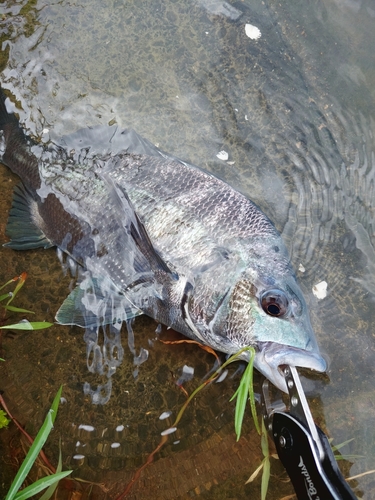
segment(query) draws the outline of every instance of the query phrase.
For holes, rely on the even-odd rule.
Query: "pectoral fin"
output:
[[[144,313],[136,307],[122,294],[117,291],[114,286],[104,280],[93,278],[87,276],[69,295],[65,300],[55,316],[58,323],[66,325],[77,325],[81,327],[89,328],[109,324],[120,324],[124,321],[131,319]]]
[[[109,172],[102,172],[101,176],[112,188],[117,200],[120,214],[131,214],[128,218],[124,217],[123,222],[127,234],[128,230],[137,249],[138,256],[134,259],[133,265],[137,272],[141,272],[146,270],[144,263],[147,262],[147,270],[154,272],[161,271],[168,275],[172,280],[177,280],[178,276],[167,264],[158,253],[151,241],[143,224],[134,209],[125,188],[112,179]]]

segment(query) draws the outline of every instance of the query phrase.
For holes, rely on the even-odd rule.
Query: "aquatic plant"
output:
[[[62,388],[61,386],[41,427],[12,483],[5,500],[24,500],[30,498],[46,488],[47,490],[41,498],[45,500],[49,499],[52,495],[56,487],[59,480],[68,475],[73,471],[61,471],[62,466],[60,453],[59,463],[55,473],[49,476],[40,479],[34,483],[19,491],[32,466],[37,458],[53,426],[57,413]],[[54,323],[44,322],[30,322],[24,319],[17,323],[5,324],[8,319],[6,314],[9,312],[13,313],[34,314],[34,312],[29,310],[17,307],[11,304],[24,284],[28,274],[24,272],[5,283],[0,288],[2,290],[11,284],[16,283],[14,289],[0,295],[0,306],[2,310],[0,317],[0,330],[8,329],[17,330],[35,330],[44,329],[50,327]],[[14,420],[12,416],[6,411],[0,410],[0,428],[6,427],[11,420],[6,417],[9,415]],[[3,400],[1,398],[1,402],[5,410],[7,409]]]
[[[268,442],[268,434],[265,426],[263,418],[262,420],[261,445],[262,453],[264,457],[261,463],[257,468],[251,475],[245,484],[247,484],[255,480],[255,479],[262,470],[261,493],[261,500],[265,500],[267,495],[268,488],[270,476],[270,456]],[[277,456],[272,455],[272,457],[277,458]]]
[[[20,489],[31,468],[48,437],[52,429],[57,413],[62,390],[62,386],[60,386],[49,411],[38,433],[12,483],[5,499],[6,500],[25,500],[30,498],[47,488],[47,490],[41,498],[41,500],[48,500],[53,494],[58,482],[63,478],[69,475],[73,471],[61,471],[62,467],[61,458],[61,452],[58,465],[56,469],[56,473],[40,479],[21,490]]]
[[[247,400],[249,400],[253,420],[258,434],[261,434],[258,421],[255,404],[255,399],[253,387],[253,368],[255,353],[255,349],[250,347],[242,349],[228,360],[228,363],[234,357],[233,362],[243,351],[248,350],[250,355],[250,360],[241,378],[239,386],[230,401],[236,398],[235,421],[235,429],[238,442],[241,434],[242,425],[245,409],[247,404]]]
[[[181,419],[184,412],[191,401],[203,388],[218,378],[226,367],[233,362],[239,360],[241,355],[246,351],[248,351],[250,355],[250,360],[242,376],[239,387],[231,399],[231,401],[236,397],[235,422],[235,428],[237,440],[240,438],[243,419],[248,399],[249,400],[251,411],[255,426],[259,434],[261,433],[259,426],[258,418],[256,413],[255,398],[253,387],[253,365],[255,354],[255,349],[252,347],[244,347],[230,357],[208,378],[198,387],[196,388],[188,398],[180,410],[171,428],[175,428]]]
[[[14,277],[1,286],[0,285],[0,290],[13,283],[16,283],[14,290],[0,295],[0,306],[3,310],[0,320],[0,329],[27,330],[35,330],[44,329],[50,327],[54,323],[44,322],[30,322],[27,320],[21,320],[20,322],[13,324],[4,324],[7,318],[6,317],[7,311],[12,312],[28,314],[34,314],[34,312],[11,305],[12,302],[24,284],[28,274],[24,271],[21,275]],[[5,304],[1,303],[7,300]]]
[[[8,426],[8,425],[10,421],[7,417],[7,413],[5,411],[1,410],[0,411],[0,429]]]

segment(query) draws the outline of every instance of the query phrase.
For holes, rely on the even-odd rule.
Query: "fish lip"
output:
[[[287,385],[279,367],[282,365],[286,365],[304,368],[308,368],[320,372],[325,372],[327,369],[327,363],[318,350],[309,351],[275,343],[266,343],[258,345],[259,351],[255,353],[254,364],[255,368],[259,371],[277,387],[284,392],[288,393]]]

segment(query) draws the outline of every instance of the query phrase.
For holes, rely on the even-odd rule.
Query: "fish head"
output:
[[[287,365],[306,368],[320,372],[326,371],[327,367],[326,361],[321,354],[310,321],[308,309],[302,292],[293,274],[290,274],[272,285],[272,287],[262,286],[255,290],[252,314],[254,321],[251,335],[256,344],[256,353],[253,365],[262,373],[278,388],[287,392],[285,380],[279,367],[283,365]]]
[[[307,306],[302,292],[286,257],[283,264],[274,268],[274,272],[259,268],[249,268],[245,270],[227,295],[227,299],[221,302],[222,314],[217,314],[217,318],[221,315],[221,335],[224,335],[231,345],[232,353],[246,346],[253,346],[256,352],[254,360],[254,367],[263,374],[278,388],[287,393],[285,380],[279,366],[286,365],[306,368],[321,372],[326,371],[327,367],[326,361],[321,354],[311,325]],[[249,360],[249,353],[245,351],[241,357]]]

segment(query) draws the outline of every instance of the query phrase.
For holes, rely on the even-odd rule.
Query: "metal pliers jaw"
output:
[[[270,384],[268,380],[263,381],[261,402],[264,422],[273,439],[280,459],[286,469],[291,480],[299,500],[355,500],[356,497],[342,476],[337,464],[326,435],[315,424],[303,390],[301,382],[296,368],[291,366],[282,366],[282,371],[285,377],[288,390],[289,402],[289,412],[280,396],[273,403],[271,399]]]

